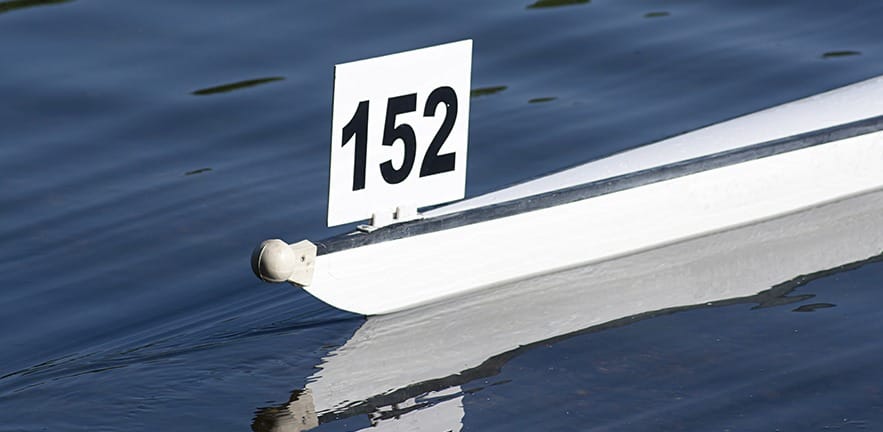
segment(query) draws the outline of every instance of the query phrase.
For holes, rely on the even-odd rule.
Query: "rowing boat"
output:
[[[264,241],[252,255],[254,273],[266,281],[294,283],[321,300],[337,308],[365,315],[390,313],[496,285],[601,262],[768,220],[883,188],[883,76],[872,79],[696,130],[501,190],[429,210],[416,219],[371,230],[367,229],[314,242],[304,240],[291,245],[280,240]]]

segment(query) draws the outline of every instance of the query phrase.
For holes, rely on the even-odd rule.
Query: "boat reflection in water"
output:
[[[260,409],[252,424],[255,431],[303,431],[325,423],[343,421],[376,431],[399,430],[461,430],[464,413],[461,385],[495,376],[509,360],[533,348],[580,334],[692,307],[703,307],[740,302],[770,306],[804,299],[787,295],[796,287],[818,277],[874,259],[883,251],[883,193],[878,190],[773,219],[686,241],[540,277],[513,282],[413,310],[369,318],[347,343],[329,354],[304,389],[293,393],[288,404]],[[525,244],[525,260],[530,259],[530,246]],[[667,223],[648,216],[647,223]],[[472,384],[469,392],[481,391]]]

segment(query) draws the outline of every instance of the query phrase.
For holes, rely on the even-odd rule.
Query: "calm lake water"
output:
[[[474,195],[729,118],[883,74],[883,2],[591,0],[413,2],[189,1],[0,0],[0,431],[79,430],[278,430],[279,411],[313,380],[323,359],[373,321],[330,308],[293,287],[261,284],[251,273],[248,255],[262,238],[319,239],[348,230],[324,228],[333,64],[468,38],[474,43],[467,196]],[[366,402],[344,415],[322,417],[319,430],[358,430],[378,421],[378,430],[437,430],[429,423],[407,423],[410,413],[456,411],[453,430],[883,430],[882,262],[875,260],[822,275],[794,288],[795,301],[759,309],[750,301],[643,316],[638,320],[578,332],[513,352],[495,353],[493,373],[461,374],[455,385],[413,390],[379,421]]]

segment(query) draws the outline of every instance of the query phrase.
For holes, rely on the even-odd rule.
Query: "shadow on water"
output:
[[[0,2],[0,14],[12,11],[34,7],[60,4],[72,2],[74,0],[14,0],[12,1],[8,1]]]
[[[598,333],[685,311],[754,304],[753,310],[796,304],[814,298],[814,294],[793,294],[815,280],[837,276],[883,260],[883,232],[877,228],[883,221],[883,190],[805,211],[624,257],[509,284],[448,301],[392,315],[370,317],[348,342],[326,356],[304,389],[293,392],[287,403],[258,409],[251,425],[254,431],[301,431],[345,419],[371,428],[390,421],[418,424],[424,429],[461,431],[463,415],[467,415],[462,398],[508,381],[497,377],[509,362],[539,348],[552,346],[582,335]],[[796,307],[795,313],[833,307],[831,303],[815,303]]]
[[[812,304],[802,305],[798,307],[793,310],[795,312],[813,312],[820,309],[824,309],[829,308],[836,307],[836,305],[829,303],[814,303]]]
[[[528,9],[551,8],[556,7],[577,5],[590,3],[590,0],[539,0],[531,4],[526,7]]]
[[[276,76],[278,77],[269,77],[246,80],[236,82],[197,90],[194,91],[190,94],[202,96],[221,93],[225,93],[245,88],[252,87],[269,83],[283,80],[286,78]]]

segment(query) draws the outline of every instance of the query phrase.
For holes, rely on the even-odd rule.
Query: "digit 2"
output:
[[[438,88],[431,92],[427,100],[424,111],[424,117],[434,116],[437,110],[438,105],[442,103],[446,104],[445,118],[427,150],[420,171],[420,177],[452,171],[455,169],[456,153],[437,154],[447,139],[455,123],[458,107],[456,93],[451,87],[446,86]]]

